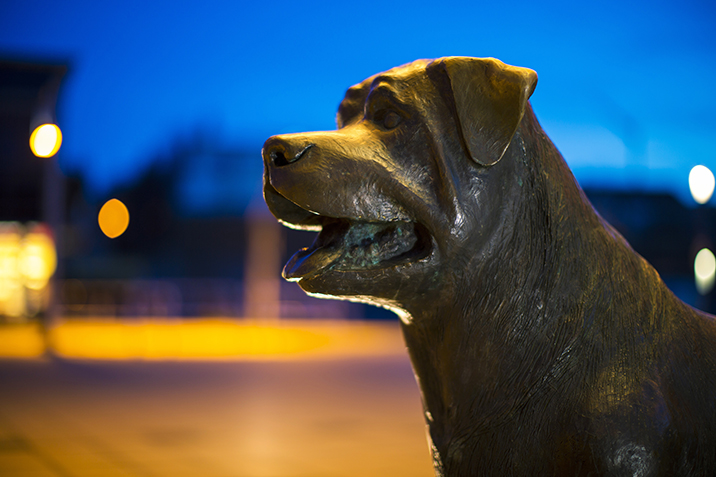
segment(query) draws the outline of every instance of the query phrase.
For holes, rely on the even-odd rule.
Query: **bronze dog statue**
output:
[[[295,253],[282,273],[310,294],[367,302],[392,309],[401,317],[403,332],[422,395],[434,464],[438,476],[513,475],[716,475],[716,325],[713,317],[684,305],[665,286],[657,273],[590,205],[557,149],[543,132],[528,103],[538,78],[532,70],[509,66],[493,59],[450,57],[432,61],[422,60],[376,75],[349,89],[339,108],[336,131],[273,136],[264,144],[264,195],[271,212],[286,226],[320,232],[312,246]]]

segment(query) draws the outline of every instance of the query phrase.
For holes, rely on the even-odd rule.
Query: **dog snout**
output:
[[[275,136],[268,139],[264,145],[263,150],[264,160],[268,163],[277,167],[285,166],[295,162],[306,156],[307,152],[315,145],[310,142],[298,142],[290,141],[280,136]]]

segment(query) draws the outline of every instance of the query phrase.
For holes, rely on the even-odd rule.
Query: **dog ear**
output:
[[[509,66],[494,58],[448,57],[434,61],[428,68],[439,68],[444,70],[450,81],[459,126],[466,146],[473,160],[484,166],[493,165],[500,160],[510,143],[522,119],[527,102],[537,84],[537,75],[535,71],[526,68]]]

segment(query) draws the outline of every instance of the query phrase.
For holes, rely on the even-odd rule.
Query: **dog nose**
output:
[[[268,139],[264,145],[263,150],[264,159],[274,165],[278,167],[287,165],[297,161],[306,155],[306,153],[315,145],[312,143],[305,143],[295,144],[283,139],[278,135]]]

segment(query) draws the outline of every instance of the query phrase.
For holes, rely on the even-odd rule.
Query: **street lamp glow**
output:
[[[32,133],[30,139],[30,147],[32,151],[36,156],[45,158],[54,156],[60,148],[62,141],[62,133],[58,126],[54,124],[44,124],[37,127]]]
[[[129,222],[129,213],[127,208],[122,202],[117,199],[111,199],[102,206],[98,215],[98,219],[99,227],[106,236],[110,238],[115,238],[121,235],[127,229]]]
[[[697,254],[694,263],[694,270],[696,286],[698,291],[701,295],[706,295],[713,287],[716,276],[716,258],[712,252],[707,248],[703,248]]]
[[[716,182],[713,173],[706,167],[702,165],[697,165],[691,169],[689,176],[689,187],[692,195],[695,201],[700,204],[705,204],[712,196]]]

